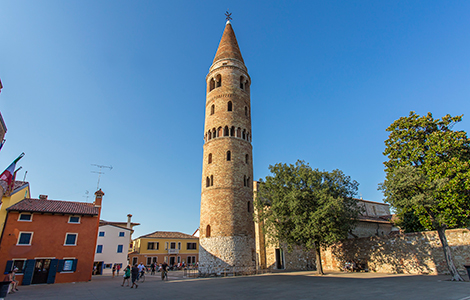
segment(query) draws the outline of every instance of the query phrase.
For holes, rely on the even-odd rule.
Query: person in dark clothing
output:
[[[163,262],[162,266],[161,273],[162,280],[166,279],[164,278],[167,277],[167,272],[168,266],[166,262]]]
[[[136,283],[137,277],[138,279],[139,271],[139,267],[138,269],[137,264],[136,264],[132,267],[131,274],[132,280],[132,284],[131,288],[135,287],[134,286],[134,284],[137,289],[138,287],[138,285]]]

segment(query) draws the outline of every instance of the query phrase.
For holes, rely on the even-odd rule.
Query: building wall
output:
[[[150,257],[153,263],[155,257],[158,264],[165,262],[170,263],[170,257],[175,257],[175,262],[178,263],[178,257],[180,257],[180,261],[187,263],[188,261],[187,256],[195,257],[197,263],[199,260],[199,239],[197,238],[192,239],[170,238],[139,238],[134,241],[134,250],[138,253],[129,253],[129,262],[132,264],[135,256],[140,264],[141,261],[144,265],[148,265],[147,261]],[[148,242],[158,242],[159,244],[158,250],[156,249],[148,249]],[[196,249],[187,249],[187,243],[196,243]],[[176,249],[170,249],[171,244],[173,241],[176,245]],[[181,249],[178,249],[178,243],[181,243]]]
[[[322,261],[324,270],[339,270],[343,268],[346,261],[351,260],[357,263],[366,263],[370,271],[384,273],[427,274],[447,274],[448,272],[440,241],[436,231],[384,236],[378,236],[366,238],[349,239],[335,245],[322,252]],[[450,248],[451,247],[455,265],[461,272],[465,272],[463,265],[470,263],[470,231],[467,229],[454,229],[445,231]]]
[[[79,224],[74,224],[68,223],[69,215],[57,215],[33,213],[32,222],[18,221],[19,212],[9,212],[5,226],[5,231],[0,246],[0,271],[4,271],[6,266],[6,262],[10,260],[17,259],[54,258],[56,259],[71,258],[77,259],[77,266],[75,272],[57,273],[55,283],[86,281],[91,280],[91,276],[98,228],[98,222],[99,218],[96,216],[82,216]],[[24,231],[29,232],[33,232],[33,234],[30,246],[21,246],[16,245],[18,240],[19,233]],[[78,233],[76,246],[64,246],[66,233]],[[17,277],[20,283],[24,276],[18,273]]]
[[[383,236],[389,235],[391,233],[393,224],[389,222],[375,222],[359,221],[356,226],[352,231],[356,238],[357,237]]]
[[[108,265],[121,264],[123,269],[128,265],[129,238],[132,230],[109,225],[104,225],[99,227],[98,232],[104,232],[104,236],[99,236],[99,233],[97,239],[97,247],[102,244],[102,253],[98,253],[95,249],[95,255],[94,262],[103,262],[104,265]],[[103,274],[112,274],[112,268],[103,268]],[[122,245],[122,253],[117,253],[118,245]],[[119,236],[120,231],[124,233],[123,237]]]
[[[26,184],[12,194],[8,196],[4,197],[2,197],[2,202],[0,205],[0,234],[2,231],[4,226],[7,213],[6,209],[11,206],[17,203],[26,198],[30,198],[30,189],[29,184]]]

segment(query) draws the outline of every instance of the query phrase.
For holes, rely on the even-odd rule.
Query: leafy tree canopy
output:
[[[391,124],[386,130],[390,132],[389,137],[385,142],[386,148],[384,154],[390,159],[385,162],[386,179],[379,187],[384,193],[386,201],[396,208],[403,225],[407,226],[406,231],[420,226],[409,218],[411,213],[419,219],[420,225],[429,230],[437,230],[447,264],[453,280],[463,281],[453,262],[452,253],[444,231],[448,228],[467,227],[470,223],[470,142],[465,131],[453,131],[452,127],[462,120],[462,116],[453,117],[448,114],[441,119],[433,119],[431,112],[424,116],[419,116],[414,112],[410,112],[409,116],[400,118]]]
[[[420,116],[411,111],[409,116],[398,119],[388,127],[389,137],[385,142],[386,148],[384,154],[390,159],[385,162],[386,181],[378,187],[384,191],[385,201],[389,203],[396,208],[400,218],[405,219],[409,227],[420,228],[418,224],[411,222],[410,212],[417,217],[424,228],[431,230],[444,226],[448,228],[464,227],[469,225],[470,207],[470,142],[465,131],[452,131],[453,125],[461,121],[462,116],[453,117],[449,115],[444,116],[441,120],[433,118],[431,112],[424,116]]]
[[[313,169],[303,161],[298,161],[293,165],[279,163],[269,167],[272,176],[267,176],[265,180],[261,180],[255,203],[258,212],[257,216],[259,221],[263,221],[265,231],[271,240],[287,244],[290,248],[294,245],[302,246],[308,249],[315,248],[319,255],[320,248],[331,244],[347,237],[348,233],[353,227],[360,211],[356,200],[352,197],[357,194],[358,183],[338,170],[330,172]],[[318,269],[319,260],[317,257],[317,269],[321,270],[321,264]]]

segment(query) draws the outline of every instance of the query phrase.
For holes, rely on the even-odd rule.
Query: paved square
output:
[[[447,280],[451,277],[445,275],[433,276],[422,276],[392,275],[372,273],[333,273],[323,276],[318,276],[313,272],[302,272],[280,273],[252,276],[200,279],[183,279],[182,271],[170,272],[170,281],[161,281],[160,276],[153,276],[147,275],[147,280],[136,289],[121,287],[122,277],[94,276],[91,282],[27,286],[20,286],[20,291],[7,297],[12,300],[29,299],[111,299],[115,300],[156,299],[287,299],[343,299],[347,300],[358,299],[364,300],[373,299],[427,299],[470,300],[470,282],[451,282]]]

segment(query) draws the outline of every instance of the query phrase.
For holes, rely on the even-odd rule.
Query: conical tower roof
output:
[[[225,28],[214,59],[213,63],[219,60],[224,59],[236,59],[244,63],[237,41],[235,34],[231,25],[230,21],[227,21]]]

